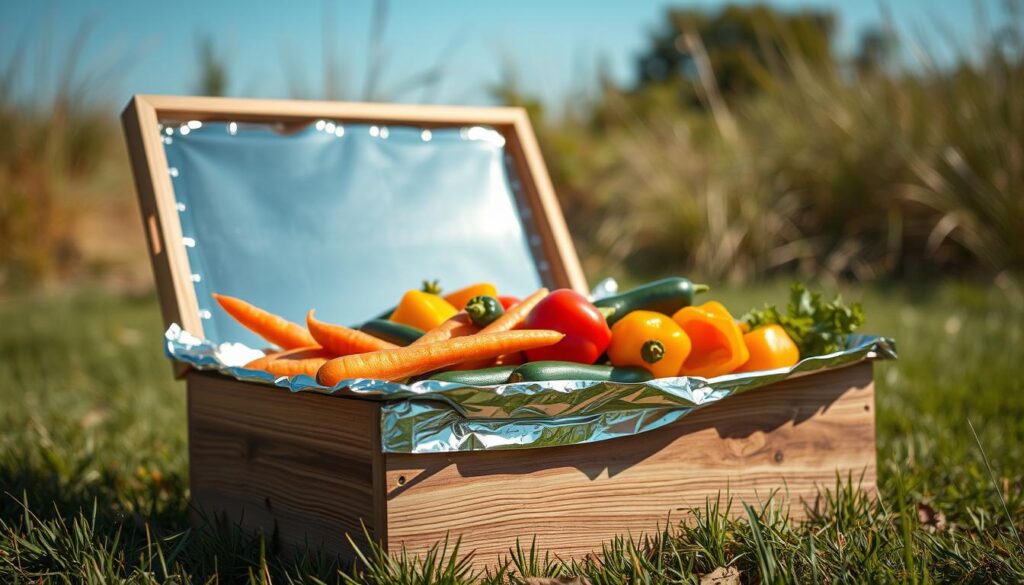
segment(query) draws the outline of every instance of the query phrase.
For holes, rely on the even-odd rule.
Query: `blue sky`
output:
[[[83,24],[91,31],[77,54],[80,60],[79,74],[101,75],[102,83],[93,84],[93,97],[121,105],[131,93],[193,93],[197,85],[197,39],[208,36],[229,65],[231,95],[270,97],[323,97],[326,54],[335,60],[340,98],[364,99],[370,52],[373,0],[271,2],[244,0],[154,2],[150,0],[32,1],[0,2],[0,63],[6,64],[21,43],[26,47],[19,87],[24,95],[51,92],[55,75]],[[506,64],[516,71],[522,88],[554,105],[562,103],[576,91],[592,86],[598,64],[603,62],[616,80],[631,81],[635,56],[669,4],[716,8],[725,3],[714,0],[665,2],[656,0],[602,2],[525,0],[498,2],[460,0],[431,2],[399,0],[388,3],[388,17],[380,59],[379,97],[396,101],[485,104],[492,102],[486,87],[499,81]],[[953,40],[966,46],[978,38],[978,7],[995,23],[1004,17],[999,0],[860,0],[834,1],[778,0],[768,3],[787,8],[812,7],[833,9],[840,17],[839,50],[852,48],[860,31],[882,21],[882,7],[891,14],[900,34],[927,45],[930,53],[947,62],[955,52]],[[428,87],[414,78],[440,64],[442,78]],[[49,62],[49,73],[39,74]]]

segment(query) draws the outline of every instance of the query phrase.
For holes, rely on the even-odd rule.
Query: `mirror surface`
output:
[[[423,279],[439,279],[445,291],[482,281],[494,282],[502,294],[526,295],[542,285],[541,270],[547,270],[539,236],[531,236],[523,222],[530,221],[530,213],[517,193],[520,183],[506,154],[504,137],[485,127],[424,129],[415,127],[333,123],[322,119],[289,133],[277,132],[272,125],[224,122],[190,123],[163,127],[163,140],[205,336],[216,343],[234,341],[261,348],[268,345],[233,321],[210,296],[211,291],[239,297],[302,324],[307,310],[315,307],[319,319],[345,324],[360,323],[395,305],[405,290],[420,287]]]

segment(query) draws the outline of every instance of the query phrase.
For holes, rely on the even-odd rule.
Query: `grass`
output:
[[[869,319],[867,330],[896,336],[901,350],[901,361],[877,364],[880,497],[876,503],[865,498],[843,477],[826,494],[826,511],[799,525],[778,508],[748,507],[746,518],[722,518],[714,501],[698,512],[696,521],[642,541],[622,539],[608,543],[599,559],[577,562],[555,559],[531,547],[530,535],[490,574],[470,576],[464,560],[469,553],[452,539],[423,560],[363,550],[366,561],[347,567],[311,550],[286,559],[262,537],[204,523],[190,527],[184,388],[173,380],[160,348],[159,312],[153,297],[124,298],[96,292],[53,298],[20,297],[0,304],[0,543],[0,582],[248,582],[459,583],[473,580],[520,583],[533,576],[586,575],[592,583],[688,583],[723,565],[737,568],[744,582],[841,581],[880,582],[1020,582],[1024,577],[1024,451],[1024,369],[1019,348],[1024,340],[1023,303],[977,287],[950,283],[939,286],[852,289],[846,295],[863,300]],[[719,298],[738,311],[766,300],[783,301],[786,287],[782,284],[721,292]]]

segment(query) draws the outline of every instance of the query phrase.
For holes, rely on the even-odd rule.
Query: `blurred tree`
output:
[[[871,27],[862,31],[859,37],[858,48],[853,60],[854,65],[858,73],[862,75],[871,75],[888,72],[894,67],[899,45],[897,36],[892,31],[875,27]]]
[[[195,91],[197,95],[212,96],[224,96],[227,92],[229,81],[226,63],[222,56],[216,53],[212,39],[208,35],[198,42],[197,51],[199,74],[198,82]]]
[[[784,12],[765,5],[743,6],[730,5],[715,13],[700,9],[674,8],[668,10],[663,25],[651,35],[648,47],[638,60],[637,81],[639,90],[652,86],[678,84],[683,91],[700,80],[701,55],[693,49],[701,46],[721,94],[726,98],[766,89],[779,77],[773,73],[785,72],[787,60],[794,58],[805,64],[829,64],[833,62],[832,39],[835,27],[835,18],[831,13],[807,10]]]

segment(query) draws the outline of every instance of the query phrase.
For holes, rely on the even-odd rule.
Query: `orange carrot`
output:
[[[555,344],[565,336],[561,333],[549,330],[519,330],[460,337],[434,343],[339,357],[329,361],[322,366],[317,374],[318,383],[332,387],[342,380],[356,378],[370,378],[394,381],[425,373],[463,362],[493,358],[501,355]]]
[[[522,325],[530,311],[549,293],[548,289],[541,288],[522,301],[512,306],[500,317],[487,326],[480,330],[480,333],[492,333],[511,330]],[[484,368],[497,365],[495,360],[486,359],[466,362],[450,368],[456,370],[470,370]]]
[[[320,367],[331,358],[335,357],[333,353],[317,346],[299,348],[283,352],[273,353],[249,362],[245,367],[251,369],[266,371],[278,377],[285,376],[290,377],[302,374],[315,376]]]
[[[264,339],[286,350],[313,346],[317,346],[317,342],[304,327],[255,306],[237,298],[213,293],[212,295],[226,312],[234,318],[241,324]]]
[[[522,352],[516,352],[514,353],[501,355],[496,358],[462,363],[448,369],[454,371],[459,371],[472,370],[498,366],[505,365],[519,365],[526,363],[525,356]]]
[[[409,346],[423,345],[421,344],[443,341],[451,338],[472,335],[479,332],[480,328],[473,323],[466,311],[461,311],[450,318],[441,324],[427,332],[418,339],[412,342]]]
[[[317,343],[334,354],[333,357],[386,349],[393,349],[399,346],[358,330],[317,320],[314,316],[314,309],[308,312],[306,321],[308,330]]]
[[[521,325],[532,310],[549,292],[547,288],[541,288],[517,304],[511,307],[500,317],[482,329],[479,333],[491,333],[512,330]]]

